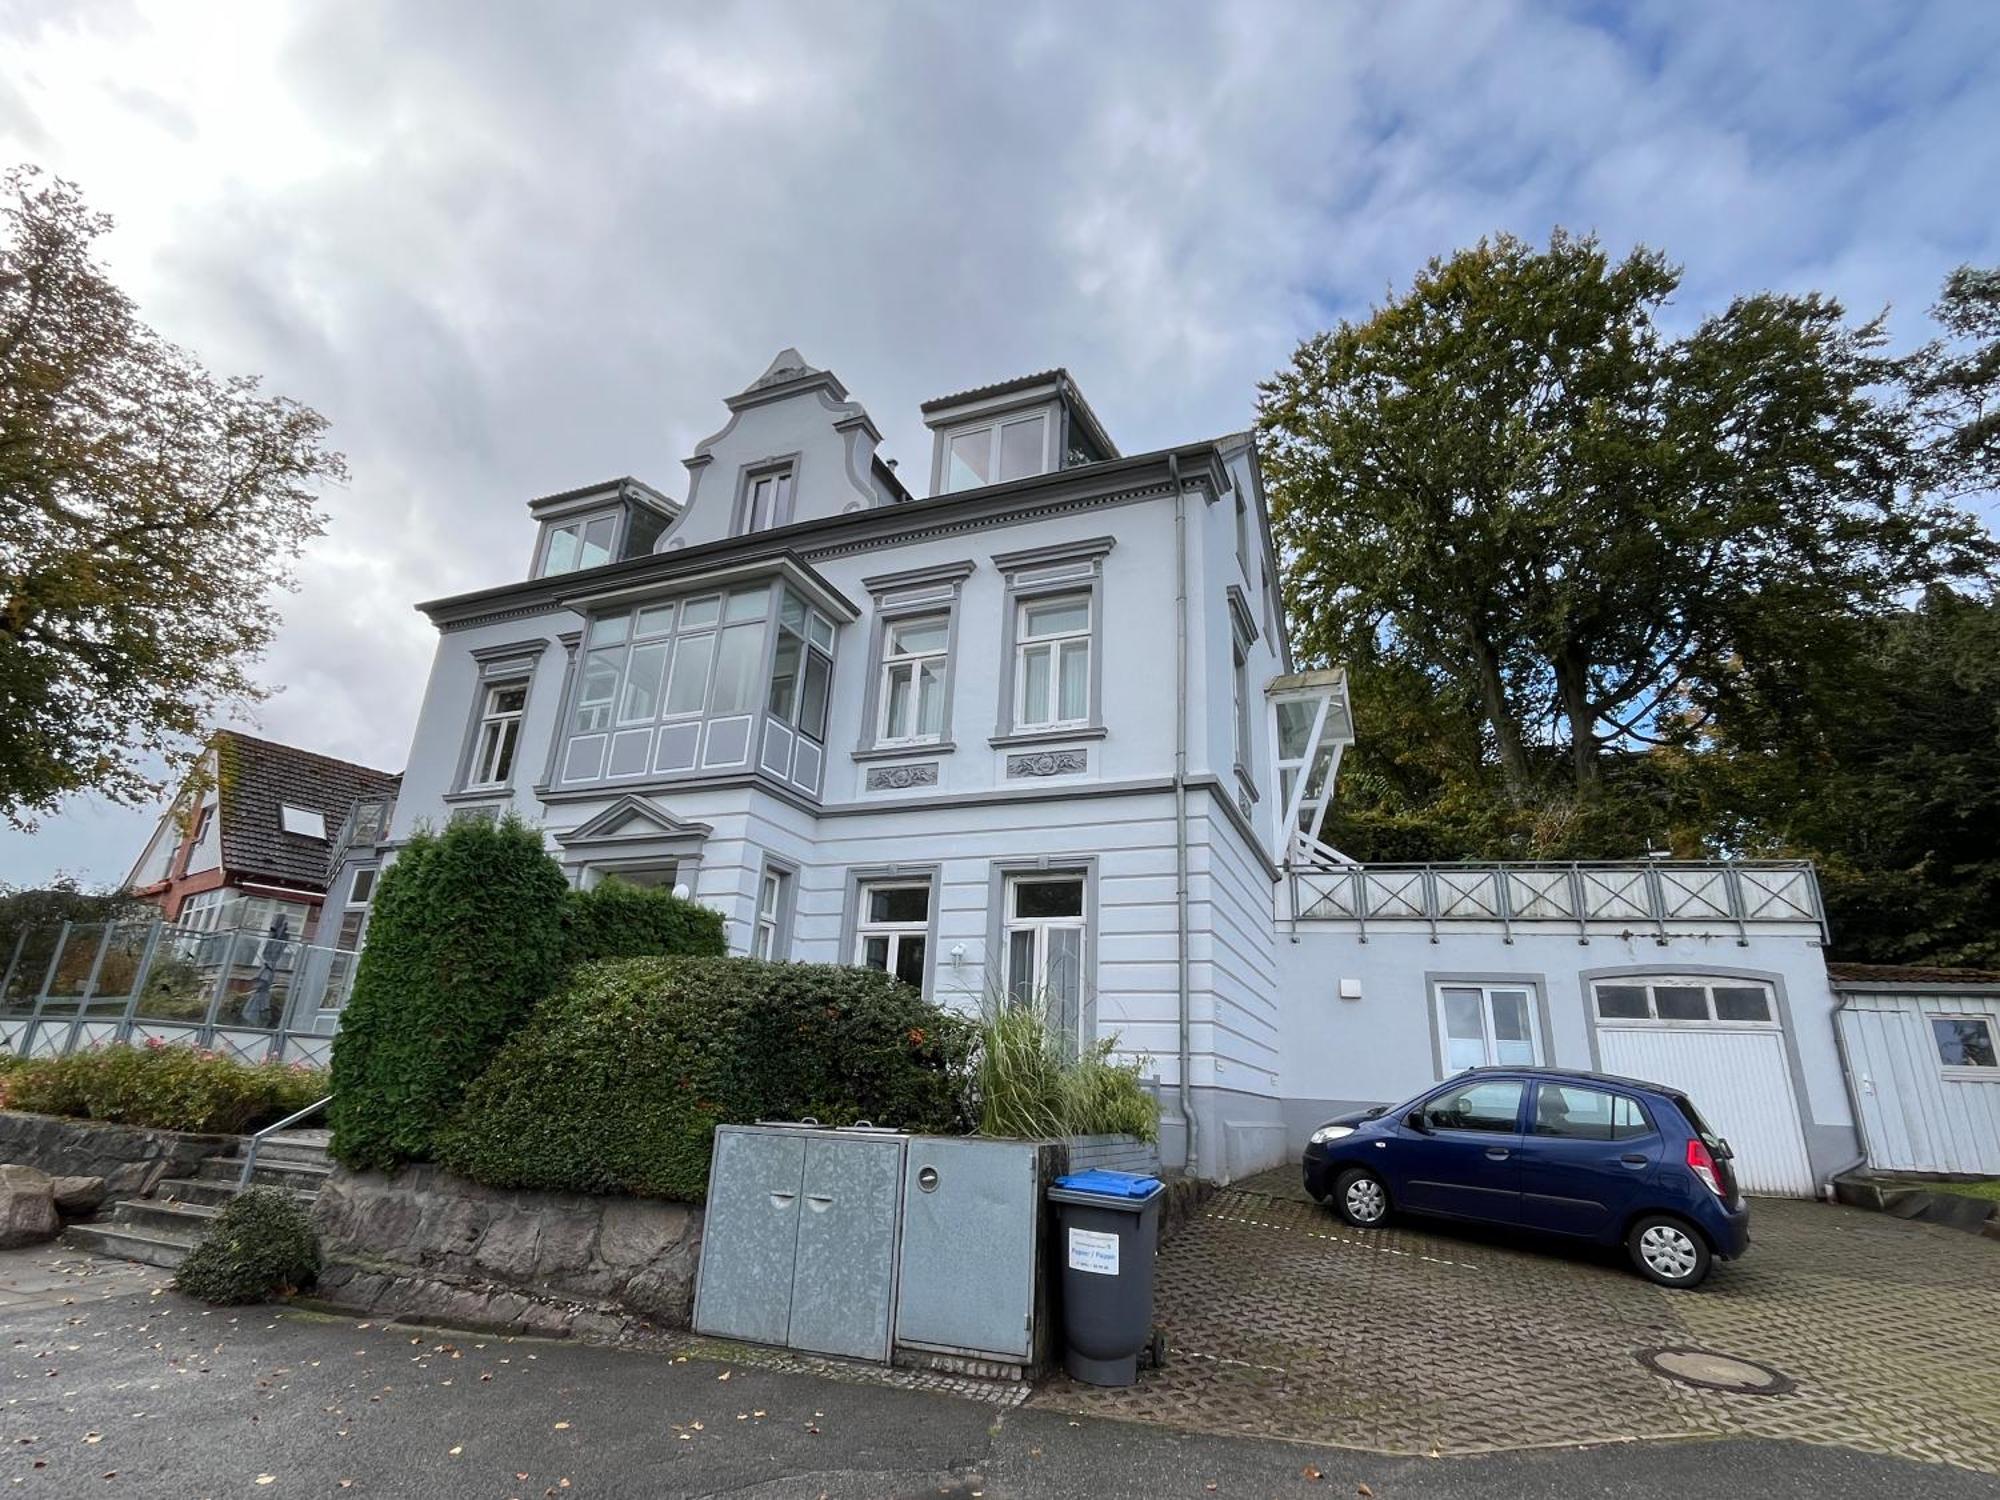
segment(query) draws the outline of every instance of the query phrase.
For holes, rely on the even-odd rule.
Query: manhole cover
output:
[[[1749,1360],[1693,1348],[1663,1348],[1640,1352],[1639,1359],[1642,1364],[1682,1384],[1697,1388],[1744,1394],[1767,1395],[1783,1394],[1793,1389],[1795,1382],[1775,1369]]]

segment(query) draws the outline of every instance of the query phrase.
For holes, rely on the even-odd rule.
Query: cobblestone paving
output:
[[[1754,1435],[1844,1446],[2000,1473],[2000,1244],[1961,1233],[1820,1204],[1771,1200],[1753,1206],[1753,1250],[1740,1262],[1719,1265],[1703,1291],[1677,1294],[1642,1281],[1610,1253],[1551,1253],[1526,1240],[1407,1222],[1372,1234],[1349,1229],[1275,1173],[1218,1194],[1161,1252],[1155,1310],[1171,1341],[1168,1365],[1126,1390],[1099,1390],[1057,1378],[1035,1395],[1032,1404],[1201,1430],[1296,1438],[1388,1452],[1426,1454],[1652,1438]],[[1798,1383],[1787,1395],[1730,1394],[1686,1388],[1638,1364],[1639,1352],[1664,1346],[1693,1347],[1770,1364]]]

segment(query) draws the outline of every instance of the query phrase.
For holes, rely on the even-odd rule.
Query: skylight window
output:
[[[321,812],[284,804],[281,808],[281,828],[287,833],[299,835],[324,841],[327,837],[324,818]]]

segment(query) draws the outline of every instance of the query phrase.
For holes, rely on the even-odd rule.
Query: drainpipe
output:
[[[1856,1077],[1840,1024],[1841,1015],[1849,1010],[1849,996],[1836,990],[1837,1002],[1830,1017],[1836,1053],[1852,1115],[1857,1140],[1862,1147],[1862,1153],[1857,1159],[1826,1174],[1821,1186],[1821,1196],[1829,1202],[1835,1199],[1834,1179],[1870,1163],[1870,1155],[1868,1137],[1859,1089],[1860,1080]]]
[[[1178,1037],[1179,1041],[1179,1102],[1185,1131],[1184,1175],[1195,1176],[1198,1162],[1199,1129],[1192,1104],[1191,1083],[1191,1033],[1189,855],[1187,792],[1188,726],[1188,558],[1185,497],[1177,454],[1169,453],[1167,463],[1174,494],[1176,550],[1176,679],[1175,755],[1173,781],[1175,804],[1176,856]]]

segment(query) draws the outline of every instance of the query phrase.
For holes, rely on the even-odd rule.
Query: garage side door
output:
[[[1711,1128],[1731,1144],[1738,1183],[1747,1194],[1813,1197],[1814,1184],[1800,1126],[1798,1107],[1779,1031],[1762,1029],[1629,1027],[1599,1025],[1600,1054],[1604,1071],[1669,1085],[1686,1092]]]

